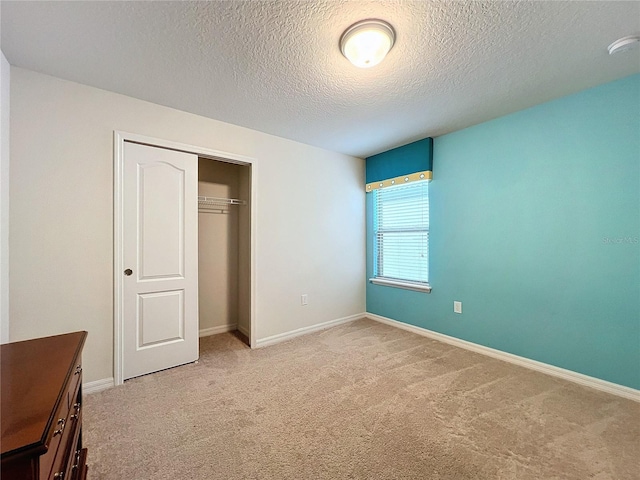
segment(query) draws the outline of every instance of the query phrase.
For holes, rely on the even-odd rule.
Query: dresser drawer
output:
[[[75,457],[74,464],[72,467],[72,473],[71,480],[86,480],[87,476],[87,472],[88,468],[86,463],[87,457],[87,449],[85,448],[80,450],[77,450],[74,456]]]
[[[70,453],[76,449],[69,450],[71,443],[77,436],[76,431],[79,424],[78,419],[76,416],[79,412],[80,406],[80,401],[76,402],[82,377],[82,368],[80,364],[77,364],[74,373],[64,394],[58,411],[55,416],[56,422],[47,453],[41,457],[40,468],[40,480],[57,479],[69,478],[65,472],[67,468]]]
[[[76,455],[78,447],[78,440],[80,432],[80,427],[82,419],[82,412],[80,408],[77,414],[72,414],[68,437],[62,439],[61,445],[58,452],[50,478],[52,480],[69,480],[73,475],[73,467],[76,463]]]
[[[76,403],[78,394],[78,390],[82,380],[82,363],[78,362],[75,367],[73,376],[72,376],[69,389],[67,391],[67,403],[69,410]]]
[[[68,457],[67,464],[67,474],[64,478],[68,479],[72,478],[74,474],[74,469],[77,469],[79,459],[76,454],[81,447],[79,443],[79,437],[81,432],[82,418],[82,409],[78,408],[74,418],[72,420],[74,423],[74,434],[73,438],[68,446],[67,457]],[[80,407],[80,404],[77,405]]]

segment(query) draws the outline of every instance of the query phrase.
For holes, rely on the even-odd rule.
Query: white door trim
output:
[[[256,347],[256,269],[257,195],[257,160],[247,156],[179,143],[146,136],[119,131],[114,131],[114,262],[113,266],[114,290],[114,301],[113,305],[114,315],[114,381],[115,385],[123,384],[123,367],[122,363],[123,349],[123,283],[122,272],[124,268],[123,259],[123,178],[124,142],[127,141],[195,154],[199,156],[229,163],[251,166],[250,184],[251,196],[251,216],[250,223],[251,227],[250,262],[251,273],[250,278],[251,287],[250,322],[251,328],[249,341],[252,349]]]

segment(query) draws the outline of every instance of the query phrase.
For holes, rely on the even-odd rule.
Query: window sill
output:
[[[405,281],[385,278],[381,277],[375,277],[368,280],[374,284],[394,287],[406,289],[426,293],[431,293],[432,289],[430,285],[426,284]]]

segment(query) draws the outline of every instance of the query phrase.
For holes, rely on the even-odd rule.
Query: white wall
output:
[[[9,341],[9,198],[10,172],[9,168],[10,160],[10,66],[4,55],[0,51],[0,343],[5,343]]]
[[[84,353],[85,381],[112,377],[113,287],[112,283],[113,235],[113,130],[120,130],[257,158],[257,204],[251,207],[257,216],[256,248],[257,266],[256,302],[258,339],[365,311],[365,247],[364,164],[362,160],[48,76],[12,66],[11,111],[11,151],[10,258],[12,266],[10,294],[11,338],[16,340],[82,329],[90,331]],[[309,306],[300,306],[300,294],[309,294]]]

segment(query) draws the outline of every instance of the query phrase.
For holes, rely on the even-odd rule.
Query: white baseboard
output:
[[[227,325],[223,325],[199,330],[199,337],[203,337],[233,331],[237,329],[237,324],[229,324]]]
[[[237,330],[248,338],[250,338],[250,333],[248,329],[243,326],[242,327],[239,323],[237,326]]]
[[[263,338],[256,341],[256,347],[258,348],[276,344],[300,336],[308,334],[322,330],[342,324],[361,319],[368,315],[364,313],[354,315],[333,320],[287,332]]]
[[[95,381],[85,383],[84,382],[82,386],[83,394],[89,394],[94,393],[114,387],[114,379],[112,376],[111,378],[107,378]]]
[[[610,382],[551,365],[477,344],[408,324],[375,314],[365,313],[364,317],[405,330],[455,346],[501,360],[553,376],[615,395],[640,402],[640,390],[635,389]]]

